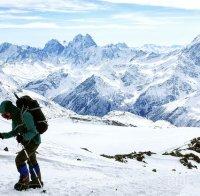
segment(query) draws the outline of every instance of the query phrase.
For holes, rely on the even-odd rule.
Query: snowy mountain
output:
[[[198,100],[194,97],[198,97],[199,92],[199,88],[200,76],[199,78],[200,71],[199,66],[200,62],[199,55],[199,51],[200,43],[198,37],[197,37],[187,46],[179,53],[173,62],[169,64],[171,66],[165,70],[170,73],[163,81],[149,87],[146,91],[141,94],[133,106],[133,111],[138,114],[145,116],[154,120],[165,119],[178,126],[199,126],[199,122],[198,111],[200,108],[198,108],[198,104],[191,100]],[[191,109],[195,107],[195,110]],[[171,106],[174,105],[174,107]]]
[[[40,94],[46,97],[50,98],[54,98],[59,93],[67,93],[74,88],[75,85],[76,87],[76,82],[74,78],[71,77],[68,73],[64,73],[64,71],[63,70],[59,70],[59,71],[51,73],[46,77],[45,78],[29,82],[29,83],[24,86],[24,88],[35,92]]]
[[[97,117],[84,115],[84,116],[78,114],[70,110],[64,108],[47,98],[45,97],[53,97],[56,95],[51,93],[55,93],[56,89],[60,92],[59,88],[61,88],[67,82],[69,83],[68,75],[61,72],[55,72],[52,74],[48,75],[47,79],[35,82],[30,83],[22,89],[18,89],[18,84],[11,78],[7,76],[1,71],[0,77],[3,82],[4,83],[0,82],[0,102],[6,99],[8,99],[15,103],[16,99],[14,95],[14,91],[20,97],[24,95],[28,95],[37,100],[42,108],[44,112],[46,117],[49,119],[61,117],[66,117],[73,120],[75,122],[85,122],[85,121],[96,124],[109,125],[122,126],[126,127],[127,126],[135,126],[140,127],[147,120],[142,117],[140,123],[136,122],[138,117],[131,114],[126,113],[123,117],[125,119],[119,118],[119,112],[115,112],[110,115],[105,116],[101,118]],[[91,78],[96,80],[99,85],[101,81],[100,78],[93,76]],[[41,93],[34,92],[34,88],[41,89]],[[132,120],[130,121],[126,117],[131,116]],[[155,127],[153,122],[151,122],[152,126],[150,127]],[[66,93],[66,88],[62,90]],[[44,93],[46,96],[40,95]],[[60,80],[61,75],[63,80]],[[101,113],[102,117],[105,114]],[[99,87],[101,86],[97,85],[99,89]],[[103,87],[106,88],[106,86]]]
[[[96,47],[97,45],[89,34],[87,34],[84,36],[80,34],[78,34],[78,35],[74,37],[74,39],[70,42],[69,43],[67,47],[68,50],[73,50],[77,52],[79,51],[83,51],[85,49],[89,48],[93,46]]]
[[[27,47],[19,46],[8,43],[4,43],[0,45],[0,60],[1,64],[9,63],[9,64],[13,63],[26,62],[40,62],[47,58],[47,55],[43,50],[36,48],[28,46]]]
[[[55,55],[55,56],[60,54],[64,50],[64,46],[57,41],[58,40],[53,39],[51,40],[45,44],[45,46],[43,50],[45,52],[50,55]]]
[[[0,44],[0,52],[1,72],[7,77],[12,78],[16,88],[32,91],[52,100],[64,107],[82,115],[88,115],[103,116],[113,110],[128,111],[141,116],[146,117],[154,121],[161,120],[166,120],[178,126],[199,126],[200,119],[197,110],[199,109],[192,105],[192,100],[197,100],[199,93],[200,71],[199,67],[200,61],[200,41],[199,36],[185,47],[177,46],[167,46],[145,45],[139,48],[130,48],[125,43],[111,44],[104,46],[98,46],[90,35],[85,35],[78,34],[73,40],[68,43],[61,44],[58,40],[52,39],[41,49],[28,46],[18,46],[7,43]],[[6,94],[5,88],[3,93]]]
[[[76,112],[76,113],[90,115],[102,116],[106,114],[107,114],[107,112],[112,110],[116,108],[119,104],[121,100],[121,96],[120,93],[115,92],[115,90],[112,86],[107,83],[103,81],[103,79],[97,76],[93,75],[78,86],[70,93],[66,95],[67,94],[57,96],[54,100],[56,102],[63,106]]]
[[[143,45],[144,46],[137,48],[139,49],[146,52],[149,52],[157,54],[168,53],[178,50],[182,49],[183,47],[179,45],[167,46],[160,46],[152,44],[147,44]]]

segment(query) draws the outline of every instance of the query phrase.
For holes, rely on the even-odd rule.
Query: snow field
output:
[[[104,125],[96,125],[88,123],[76,123],[64,118],[50,120],[50,129],[42,137],[42,143],[38,151],[38,160],[40,164],[45,185],[43,189],[47,190],[46,195],[100,195],[104,195],[108,196],[112,195],[157,196],[164,195],[168,196],[181,195],[196,195],[199,191],[199,186],[198,182],[200,182],[199,169],[188,170],[187,168],[180,164],[178,159],[174,157],[161,155],[161,151],[181,145],[185,142],[199,135],[199,128],[168,128],[158,129],[150,128],[120,127]],[[0,163],[1,167],[0,174],[0,195],[42,195],[41,190],[29,190],[25,192],[19,193],[12,189],[19,177],[14,164],[15,154],[21,148],[13,138],[9,140],[4,140],[0,142]],[[111,155],[123,153],[129,153],[133,151],[145,151],[150,150],[157,153],[157,154],[145,158],[147,164],[133,160],[128,160],[128,163],[122,163],[109,159],[100,156],[100,154],[106,154]],[[5,121],[0,121],[0,126],[2,131],[8,131],[11,125]],[[10,148],[8,153],[3,150],[6,147]],[[92,152],[86,151],[80,148],[86,148]],[[154,168],[158,172],[152,172]]]

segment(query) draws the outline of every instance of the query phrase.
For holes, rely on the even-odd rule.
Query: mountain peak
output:
[[[0,47],[0,52],[4,52],[6,50],[11,46],[12,46],[12,44],[5,42],[1,44]]]
[[[84,37],[82,34],[78,34],[78,35],[74,37],[73,41],[70,42],[68,46],[69,47],[75,48],[80,50],[81,49],[88,48],[92,46],[97,46],[97,45],[89,34],[86,34]]]
[[[84,40],[89,41],[93,41],[94,42],[92,38],[89,34],[86,34],[85,36],[81,34],[79,34],[75,36],[73,40],[75,42],[83,41]]]
[[[43,50],[48,53],[51,54],[59,54],[64,50],[64,46],[57,40],[56,39],[52,39],[46,43],[45,46]]]
[[[128,45],[125,43],[118,43],[115,45],[119,48],[128,48]]]
[[[192,44],[200,43],[200,33],[197,37],[196,36],[192,42]]]

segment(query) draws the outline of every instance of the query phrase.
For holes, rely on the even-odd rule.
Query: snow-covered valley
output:
[[[68,195],[73,196],[84,195],[103,195],[112,196],[110,195],[151,196],[160,195],[173,196],[177,195],[186,196],[195,196],[199,195],[199,184],[200,178],[199,173],[199,164],[195,163],[198,167],[198,169],[189,169],[181,164],[177,157],[162,155],[166,150],[177,148],[192,139],[199,136],[199,128],[169,128],[135,127],[126,127],[96,124],[89,122],[75,122],[67,118],[57,118],[49,121],[50,125],[49,129],[46,133],[42,135],[42,143],[38,151],[38,159],[40,163],[44,182],[45,183],[44,190],[46,190],[46,195]],[[0,195],[42,195],[41,190],[30,190],[19,193],[13,190],[13,186],[18,177],[14,162],[17,151],[21,148],[13,138],[9,140],[4,140],[0,142],[1,175],[0,182]],[[125,163],[118,162],[112,159],[102,157],[101,154],[113,155],[118,154],[129,153],[135,151],[150,151],[157,153],[150,156],[145,156],[146,163],[130,159]],[[11,125],[6,121],[0,120],[1,131],[9,131]],[[2,149],[8,146],[9,152]],[[156,168],[156,172],[151,171]]]

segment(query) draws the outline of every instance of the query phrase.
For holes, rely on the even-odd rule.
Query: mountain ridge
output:
[[[102,47],[98,46],[89,34],[84,35],[78,34],[73,40],[64,46],[58,40],[52,39],[41,49],[30,47],[22,47],[6,43],[0,46],[0,57],[2,73],[13,79],[16,83],[18,88],[30,90],[40,94],[53,100],[65,107],[74,111],[80,114],[87,115],[103,116],[113,110],[128,111],[153,120],[167,120],[177,126],[196,126],[199,119],[197,113],[191,105],[182,105],[181,108],[176,107],[171,112],[168,108],[170,103],[181,101],[186,97],[190,100],[195,99],[195,93],[200,92],[198,85],[200,81],[200,56],[199,51],[200,45],[199,36],[189,44],[182,48],[178,46],[166,47],[164,50],[162,46],[148,45],[151,49],[143,51],[141,48],[130,48],[125,43],[111,44]],[[180,120],[176,121],[171,117],[175,114],[179,116]],[[184,116],[189,117],[187,122]],[[180,117],[184,117],[184,122]]]

